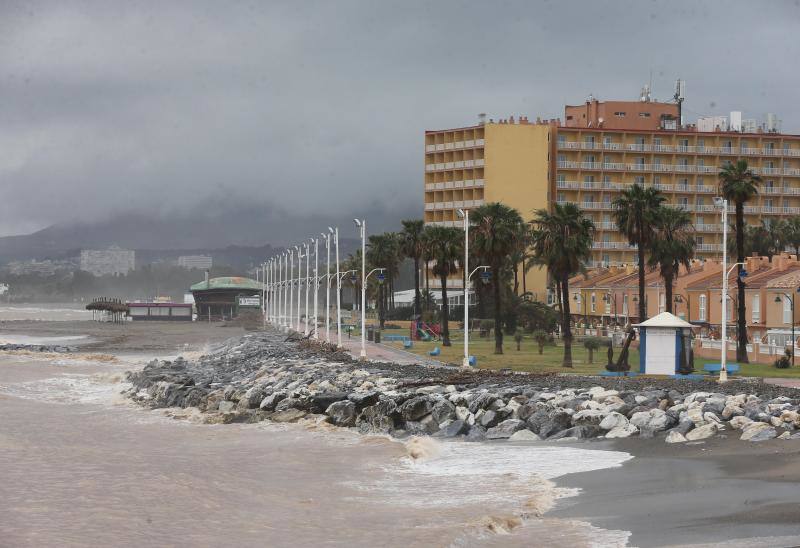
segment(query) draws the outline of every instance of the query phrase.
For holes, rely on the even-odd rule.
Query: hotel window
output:
[[[590,308],[591,306],[591,311],[593,314],[596,310],[596,294],[593,292],[591,295],[591,301]]]
[[[686,158],[682,158],[680,159],[679,160],[679,165],[684,167],[689,165],[688,159]]]
[[[566,202],[565,193],[561,192],[559,192],[557,196],[557,202]]]
[[[752,323],[760,323],[760,294],[754,294],[752,300]]]
[[[611,301],[612,297],[610,293],[609,293],[605,295],[605,314],[610,315],[611,313]]]
[[[689,140],[684,138],[685,139],[680,139],[679,142],[680,146],[685,147],[689,146]]]
[[[566,162],[566,155],[562,154],[558,154],[557,159],[557,160],[559,163]]]
[[[653,144],[656,146],[658,146],[662,145],[662,139],[659,137],[655,137],[653,140]]]
[[[585,175],[584,178],[584,182],[586,182],[590,183],[595,181],[595,179],[593,175]]]
[[[650,113],[648,112],[640,112],[639,115],[639,117],[648,118],[650,117]]]
[[[678,200],[678,206],[684,208],[684,209],[688,209],[688,197],[683,196],[685,197],[679,197]]]
[[[628,314],[628,295],[624,293],[623,297],[622,308],[622,314],[627,316]]]
[[[666,296],[665,293],[660,293],[659,296],[659,313],[661,313],[665,311]]]
[[[595,138],[593,135],[589,135],[584,137],[584,142],[588,145],[593,146],[595,142]]]
[[[681,178],[683,179],[679,179],[678,186],[678,188],[684,190],[688,190],[688,178]]]
[[[615,116],[620,118],[624,118],[626,115],[626,113],[621,111],[617,111],[616,113],[615,111]]]
[[[707,321],[706,312],[706,302],[707,300],[706,295],[699,295],[699,321]]]
[[[589,195],[585,195],[587,196],[584,196],[584,207],[590,208],[593,203],[593,196]]]
[[[698,139],[697,140],[697,147],[698,151],[703,151],[704,147],[704,139],[700,138]]]
[[[791,323],[792,319],[791,300],[782,295],[783,305],[783,323],[787,324]]]
[[[702,196],[696,196],[695,202],[699,209],[704,204],[704,200]]]
[[[645,176],[635,176],[634,179],[634,183],[636,184],[643,185],[645,180],[644,177]]]
[[[602,261],[605,266],[608,266],[610,263],[610,255],[608,254],[603,254],[602,257]]]
[[[559,135],[558,138],[558,142],[559,146],[562,146],[566,141],[566,136],[564,135]]]
[[[654,176],[654,183],[655,185],[659,185],[661,182],[661,176]]]
[[[612,138],[610,137],[604,137],[604,145],[608,146],[612,144]]]
[[[557,182],[565,182],[566,180],[565,175],[563,174],[558,174],[557,177]]]

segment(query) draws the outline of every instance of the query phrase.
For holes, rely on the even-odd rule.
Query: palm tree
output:
[[[575,204],[568,203],[562,204],[554,203],[552,213],[543,208],[534,212],[532,236],[532,246],[536,261],[547,266],[550,274],[556,281],[560,291],[562,336],[564,343],[563,367],[572,367],[572,336],[570,322],[569,278],[580,271],[583,263],[589,259],[594,235],[594,225]]]
[[[737,361],[748,364],[747,349],[745,286],[741,274],[745,258],[744,249],[744,204],[756,196],[761,178],[753,173],[749,168],[746,160],[740,159],[734,163],[730,163],[723,167],[719,174],[721,194],[735,205],[735,220],[737,263],[741,263],[737,267],[737,299],[738,303],[737,326]]]
[[[523,294],[527,292],[525,280],[527,272],[531,269],[529,249],[530,249],[530,226],[523,222],[520,226],[520,232],[516,239],[516,244],[511,254],[511,260],[513,271],[513,294],[519,296],[520,274],[522,278]]]
[[[422,256],[425,266],[424,272],[425,274],[425,292],[430,294],[429,278],[430,270],[430,263],[433,259],[433,253],[432,238],[431,231],[434,227],[434,225],[426,225],[423,230],[422,235]],[[427,306],[424,308],[430,308],[429,304],[433,301],[429,301]]]
[[[665,296],[666,312],[673,313],[673,282],[679,272],[680,265],[684,265],[688,269],[692,258],[694,254],[695,244],[690,214],[685,210],[662,206],[657,213],[657,236],[651,245],[651,252],[649,260],[650,266],[659,267],[665,286]]]
[[[491,269],[494,307],[495,333],[495,354],[503,354],[503,346],[501,284],[507,283],[507,278],[510,268],[509,257],[516,248],[522,231],[523,220],[518,211],[499,202],[492,202],[480,206],[472,211],[470,217],[471,222],[474,226],[471,232],[473,240],[472,244],[475,254],[487,262]]]
[[[615,221],[621,233],[628,238],[629,244],[637,246],[639,298],[639,322],[645,321],[646,317],[645,288],[645,251],[651,246],[655,236],[655,223],[658,210],[661,205],[666,199],[660,191],[652,187],[646,188],[638,184],[634,184],[629,189],[623,190],[613,203]]]
[[[421,301],[419,264],[424,252],[424,243],[423,234],[425,226],[423,220],[403,220],[402,223],[403,228],[399,235],[402,253],[407,257],[412,259],[414,263],[414,280],[415,286],[414,309],[414,316],[418,315],[421,309]]]
[[[800,259],[800,217],[796,216],[784,221],[784,236],[785,244],[794,248],[796,256]]]
[[[435,262],[433,273],[439,277],[441,282],[442,311],[441,318],[441,334],[443,346],[451,346],[449,331],[449,308],[447,292],[447,277],[457,271],[458,263],[463,253],[463,235],[462,231],[452,227],[432,226],[429,230],[429,240],[431,248],[431,254]]]
[[[378,291],[376,297],[380,327],[384,329],[386,316],[387,304],[387,284],[390,291],[392,286],[391,281],[393,270],[396,270],[396,239],[393,233],[383,233],[385,234],[370,235],[368,239],[366,259],[370,268],[384,268],[386,279],[383,283],[379,283]]]

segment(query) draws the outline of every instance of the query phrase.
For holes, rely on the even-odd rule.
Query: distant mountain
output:
[[[231,261],[231,266],[246,266],[249,258],[259,261],[284,245],[294,244],[325,230],[327,226],[339,224],[342,258],[358,247],[357,234],[350,218],[339,219],[320,216],[292,216],[285,213],[247,206],[233,210],[199,212],[162,216],[150,216],[143,214],[126,214],[107,220],[55,225],[27,235],[0,237],[0,265],[15,260],[44,259],[62,259],[78,255],[81,249],[89,248],[100,249],[113,245],[137,250],[137,264],[189,254],[212,254],[216,262]],[[399,215],[376,210],[370,213],[370,233],[399,229]]]

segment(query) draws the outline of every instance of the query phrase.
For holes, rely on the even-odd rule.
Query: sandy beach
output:
[[[525,469],[528,457],[535,468],[537,455],[513,452],[509,442],[486,442],[443,446],[466,448],[453,458],[464,460],[478,475],[472,480],[499,495],[453,506],[445,486],[466,494],[469,483],[444,483],[438,500],[419,505],[420,487],[405,476],[383,476],[382,468],[404,454],[402,447],[389,442],[371,443],[344,430],[336,442],[303,437],[303,425],[282,425],[272,442],[243,425],[204,426],[199,438],[190,431],[146,420],[131,428],[131,416],[152,417],[153,413],[124,406],[104,416],[86,407],[88,399],[80,395],[67,414],[36,400],[47,396],[39,383],[52,381],[53,366],[26,356],[0,355],[0,405],[6,418],[0,441],[6,452],[0,481],[17,487],[7,492],[0,509],[10,518],[0,529],[18,545],[46,545],[60,541],[77,546],[93,544],[92,539],[125,546],[143,542],[180,545],[207,545],[234,540],[247,547],[269,538],[274,546],[324,542],[334,545],[366,546],[378,541],[373,531],[358,534],[358,512],[368,512],[372,523],[390,531],[402,524],[390,546],[680,546],[684,545],[791,546],[800,544],[799,441],[778,439],[756,444],[742,442],[734,437],[709,439],[699,443],[666,445],[661,438],[574,442],[539,442],[538,447],[555,447],[554,458],[582,458],[568,450],[614,451],[634,455],[620,466],[556,477],[556,488],[579,488],[577,495],[561,497],[543,517],[517,524],[502,495],[513,496],[496,478]],[[150,357],[202,352],[244,332],[241,328],[199,323],[127,324],[123,326],[73,320],[69,321],[5,321],[0,324],[0,336],[59,337],[86,336],[77,343],[82,354],[119,356],[121,362],[72,364],[67,374],[95,376],[104,371],[118,382],[125,369]],[[260,493],[276,489],[284,502],[245,494],[248,479],[227,471],[211,483],[204,478],[214,468],[221,470],[235,463],[243,468]],[[68,470],[83,482],[89,497],[80,505],[84,512],[69,512],[71,487],[55,479]],[[292,453],[293,461],[262,475],[258,462],[245,456],[249,450],[273,459]],[[95,430],[104,434],[94,453],[66,440],[74,436],[88,437]],[[68,532],[46,525],[56,511],[86,526],[84,531],[62,524]],[[47,446],[61,444],[68,459],[87,460],[80,470],[48,455]],[[330,498],[319,491],[320,481],[341,480],[341,494]],[[193,522],[189,514],[199,515],[215,508],[215,528]],[[170,496],[190,514],[149,500]],[[189,458],[188,454],[208,453],[212,469]],[[115,501],[108,519],[95,514],[110,498]],[[206,505],[190,503],[192,490],[203,493]],[[304,466],[303,454],[314,454],[315,473]],[[100,481],[84,466],[106,468]],[[497,475],[481,478],[476,462]],[[45,424],[40,437],[29,438],[37,424]],[[393,497],[407,497],[400,507],[388,503]],[[26,500],[28,489],[37,491],[37,501]],[[126,463],[137,470],[135,477],[126,476]],[[145,480],[150,468],[161,483]],[[426,480],[432,486],[444,476],[434,475]],[[141,530],[130,527],[129,519],[139,520]],[[144,445],[125,456],[137,440]],[[33,396],[15,389],[25,385]],[[257,506],[271,513],[261,517]],[[242,530],[243,518],[252,526]],[[346,439],[346,450],[336,445]]]

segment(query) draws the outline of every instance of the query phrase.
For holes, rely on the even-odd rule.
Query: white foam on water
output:
[[[0,333],[0,344],[40,345],[63,345],[67,346],[81,340],[87,339],[88,335],[62,336],[33,336],[17,334],[6,334]]]
[[[82,307],[70,308],[54,306],[55,307],[39,306],[0,306],[0,320],[7,321],[29,320],[40,321],[59,321],[82,320],[88,320],[92,318],[92,312]]]
[[[24,399],[61,404],[71,404],[75,403],[88,404],[112,405],[127,404],[127,399],[120,393],[132,385],[123,381],[125,376],[119,373],[75,374],[66,373],[55,377],[31,381],[12,383],[0,386],[0,393]]]

